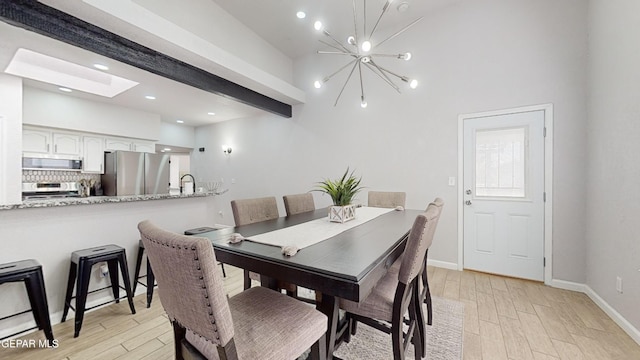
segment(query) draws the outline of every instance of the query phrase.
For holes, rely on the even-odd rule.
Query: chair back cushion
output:
[[[156,279],[158,283],[159,295],[163,306],[170,320],[176,322],[214,344],[224,346],[235,335],[230,311],[223,285],[222,277],[217,268],[215,255],[210,239],[181,235],[160,229],[147,220],[137,225]]]
[[[305,193],[303,194],[287,195],[283,196],[283,199],[287,216],[301,213],[306,212],[315,211],[315,205],[313,197],[311,193]]]
[[[277,205],[275,197],[264,197],[266,198],[244,199],[231,201],[232,210],[236,226],[240,226],[264,221],[268,220],[277,219],[279,216]]]
[[[398,206],[405,207],[406,197],[406,192],[391,192],[369,191],[368,196],[368,206],[372,207],[389,208],[394,208]]]
[[[436,198],[427,208],[425,212],[417,216],[410,231],[398,275],[398,280],[405,284],[409,284],[420,272],[424,263],[427,249],[431,246],[437,223],[441,213],[443,202],[440,198]]]

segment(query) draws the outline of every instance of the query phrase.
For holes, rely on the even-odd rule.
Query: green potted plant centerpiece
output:
[[[349,174],[349,167],[347,169],[341,178],[336,180],[326,179],[324,181],[317,183],[317,187],[316,191],[324,192],[330,196],[334,205],[329,208],[329,220],[333,222],[338,222],[343,223],[355,218],[355,206],[351,203],[356,194],[363,188],[360,185],[361,179],[354,176],[353,171]]]

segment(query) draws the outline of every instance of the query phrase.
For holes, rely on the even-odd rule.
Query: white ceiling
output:
[[[264,114],[264,111],[170,80],[43,36],[0,22],[0,70],[4,70],[16,50],[21,47],[89,67],[96,63],[108,64],[110,73],[138,82],[139,85],[111,99],[76,91],[70,95],[159,114],[164,122],[174,123],[178,119],[184,120],[185,126],[198,126],[228,120]],[[313,53],[324,46],[316,41],[321,38],[313,28],[313,21],[320,19],[335,36],[340,39],[353,32],[353,21],[352,2],[345,0],[306,0],[302,1],[280,0],[212,0],[289,57],[294,58]],[[377,33],[386,36],[396,31],[411,21],[440,7],[449,5],[462,0],[396,0],[380,24]],[[367,21],[370,28],[380,13],[385,0],[368,0],[367,5]],[[59,93],[57,86],[30,80],[25,80],[25,85]],[[397,5],[403,2],[410,4],[406,12],[397,12]],[[295,15],[300,9],[307,13],[306,19],[298,19]],[[144,99],[144,95],[154,95],[157,99],[152,101]],[[357,0],[358,11],[361,12],[362,0]],[[207,112],[216,112],[214,117]]]

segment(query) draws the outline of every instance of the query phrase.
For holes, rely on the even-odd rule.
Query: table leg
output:
[[[327,343],[327,350],[326,348],[327,359],[333,359],[333,353],[335,345],[338,322],[339,314],[339,305],[336,297],[324,294],[320,294],[320,302],[317,303],[317,309],[326,315],[328,319],[328,324],[326,337]]]

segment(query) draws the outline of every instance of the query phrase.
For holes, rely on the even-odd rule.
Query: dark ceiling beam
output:
[[[213,74],[139,44],[51,7],[34,0],[0,0],[0,20],[12,25],[67,43],[175,81],[261,109],[288,118],[292,117],[292,106],[284,103],[249,89]]]

